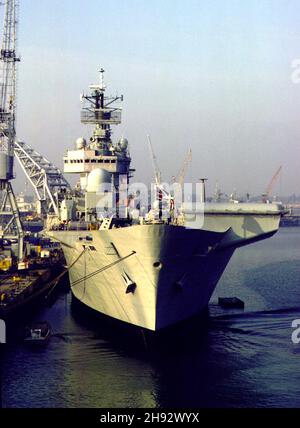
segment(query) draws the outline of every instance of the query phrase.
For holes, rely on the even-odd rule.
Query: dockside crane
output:
[[[28,181],[32,186],[39,203],[39,212],[44,218],[48,214],[54,214],[59,218],[59,196],[71,191],[71,187],[59,169],[45,157],[35,150],[28,144],[23,141],[16,140],[14,146],[15,156],[19,163],[21,168],[25,175]]]
[[[268,202],[274,187],[283,170],[283,166],[280,166],[272,178],[267,188],[266,192],[262,195],[263,201],[264,203]]]
[[[159,168],[157,159],[155,154],[150,135],[147,135],[148,145],[149,143],[149,148],[151,156],[153,166],[155,178],[155,182],[158,187],[161,183],[161,178],[162,178],[160,169]]]
[[[0,57],[0,190],[2,197],[0,208],[0,224],[1,228],[0,235],[1,239],[16,236],[18,241],[18,254],[19,266],[23,259],[23,248],[24,234],[19,212],[11,182],[14,178],[14,144],[16,137],[16,90],[17,64],[20,60],[16,52],[19,2],[18,0],[5,0],[0,4],[4,6],[4,19]]]
[[[187,172],[189,166],[192,160],[192,151],[190,148],[183,162],[181,169],[178,174],[177,177],[175,177],[174,181],[178,183],[182,186],[184,185],[185,179]]]

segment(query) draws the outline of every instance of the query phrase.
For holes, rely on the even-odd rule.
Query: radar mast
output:
[[[83,107],[81,113],[81,123],[88,125],[95,125],[92,138],[91,137],[90,144],[91,148],[102,151],[103,155],[108,154],[112,145],[111,137],[112,133],[111,129],[111,125],[117,125],[121,124],[122,109],[114,105],[118,102],[123,102],[123,96],[119,96],[109,97],[105,95],[106,89],[104,78],[105,71],[102,67],[99,71],[100,75],[100,80],[99,84],[90,85],[91,94],[87,95],[84,94],[80,97],[83,103]]]

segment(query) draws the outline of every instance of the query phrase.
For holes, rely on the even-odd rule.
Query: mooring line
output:
[[[118,260],[95,271],[77,280],[72,284],[69,286],[72,288],[76,286],[82,282],[95,276],[111,268],[125,260],[131,257],[137,253],[134,251],[133,250],[130,254]]]

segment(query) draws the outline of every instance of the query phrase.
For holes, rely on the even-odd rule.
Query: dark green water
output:
[[[46,349],[33,351],[14,341],[6,347],[3,364],[3,407],[177,407],[281,407],[300,406],[300,345],[292,344],[292,320],[300,318],[300,228],[282,229],[275,237],[236,252],[219,285],[210,305],[210,316],[205,320],[196,320],[188,324],[170,338],[159,344],[149,344],[146,350],[141,336],[138,344],[117,336],[99,321],[87,317],[71,306],[71,296],[61,294],[51,308],[44,308],[31,316],[36,320],[49,320],[54,331],[54,336]],[[223,311],[216,304],[217,296],[238,296],[246,302],[245,311]]]

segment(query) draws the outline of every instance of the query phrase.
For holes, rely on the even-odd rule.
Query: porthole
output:
[[[162,263],[160,262],[155,262],[153,265],[154,268],[158,270],[160,270],[162,267]]]

